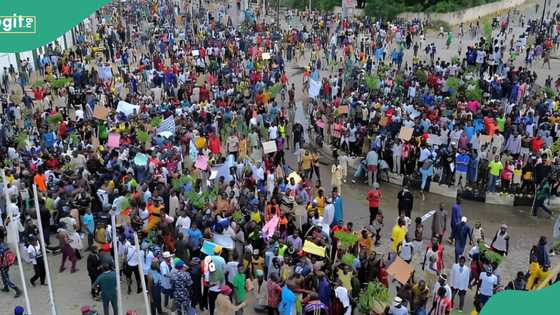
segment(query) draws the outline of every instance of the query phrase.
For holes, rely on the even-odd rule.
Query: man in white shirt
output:
[[[342,305],[343,311],[343,315],[351,315],[352,311],[349,298],[347,289],[343,286],[341,281],[339,278],[337,281],[337,286],[334,291],[335,293],[336,298],[339,300]]]
[[[188,235],[188,233],[187,232],[191,225],[191,219],[187,216],[187,212],[186,211],[182,211],[181,216],[177,218],[176,223],[176,230],[181,232],[184,235]]]
[[[451,278],[452,298],[452,302],[454,302],[454,299],[457,294],[459,295],[459,310],[463,311],[464,306],[464,302],[466,291],[469,286],[470,272],[470,267],[465,266],[466,258],[462,255],[459,259],[459,263],[454,264],[452,267],[450,276]]]
[[[483,306],[492,296],[496,287],[498,283],[498,279],[496,275],[493,274],[493,270],[490,266],[486,268],[486,272],[480,274],[478,283],[477,292],[480,301]]]
[[[323,223],[329,226],[333,223],[334,219],[335,209],[334,205],[332,202],[332,198],[328,198],[327,200],[327,204],[324,209],[323,218]]]
[[[131,295],[132,274],[134,273],[137,285],[137,292],[138,294],[142,292],[141,287],[139,268],[138,256],[138,252],[136,249],[135,245],[127,241],[125,244],[125,257],[126,261],[125,270],[124,270],[126,275],[128,288],[128,294]]]

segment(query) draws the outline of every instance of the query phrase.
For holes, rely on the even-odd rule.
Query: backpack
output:
[[[12,266],[15,262],[17,257],[16,256],[10,249],[6,249],[0,257],[0,268],[6,268]]]

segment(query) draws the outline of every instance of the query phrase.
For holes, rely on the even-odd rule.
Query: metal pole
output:
[[[21,257],[19,245],[19,235],[16,235],[16,241],[15,246],[19,272],[21,280],[24,295],[26,306],[26,311],[28,315],[32,315],[31,306],[28,293],[26,281],[25,276],[23,270],[23,263]],[[8,193],[7,181],[4,169],[2,169],[2,173],[3,187],[4,192],[6,201],[6,211],[8,206],[11,202]],[[5,228],[8,228],[7,224]]]
[[[44,264],[46,275],[47,280],[49,297],[49,301],[51,309],[51,315],[56,315],[57,313],[54,297],[49,265],[48,262],[46,248],[47,244],[45,242],[40,212],[39,200],[38,198],[37,187],[34,183],[33,186],[34,198],[36,211],[38,230],[39,228],[41,246]]]
[[[115,267],[117,287],[117,299],[118,311],[118,315],[123,315],[122,291],[120,283],[120,270],[118,252],[117,243],[116,222],[115,215],[111,215],[112,235],[113,250],[114,254]]]
[[[147,315],[151,315],[151,311],[150,304],[147,292],[145,277],[143,265],[140,255],[139,256],[140,252],[139,239],[137,234],[135,231],[134,235],[135,247],[136,253],[137,251],[138,266],[140,273],[141,285],[142,285],[144,301],[145,302],[146,312]]]

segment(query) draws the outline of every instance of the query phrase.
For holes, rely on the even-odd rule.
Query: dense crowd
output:
[[[22,255],[35,269],[30,284],[45,283],[45,269],[37,220],[44,226],[43,238],[49,253],[61,253],[60,271],[80,272],[75,266],[86,250],[92,297],[102,299],[104,314],[118,314],[117,266],[126,280],[122,294],[142,293],[144,280],[152,314],[165,314],[164,310],[190,315],[206,309],[212,314],[240,314],[249,307],[272,314],[449,314],[453,308],[477,314],[495,292],[502,289],[531,290],[549,282],[550,255],[557,247],[542,236],[531,252],[529,268],[507,284],[497,269],[510,250],[508,228],[504,223],[494,235],[485,235],[479,221],[472,228],[461,210],[461,199],[469,191],[500,192],[534,196],[533,215],[540,207],[552,215],[545,203],[559,192],[560,99],[556,97],[560,85],[550,77],[541,88],[533,63],[540,59],[550,66],[550,54],[557,46],[556,14],[542,23],[528,20],[524,34],[512,34],[508,23],[526,23],[522,17],[508,14],[488,36],[472,24],[468,28],[476,43],[462,52],[464,33],[462,24],[457,35],[444,31],[448,48],[458,38],[459,55],[450,62],[438,57],[436,44],[427,42],[424,21],[386,21],[309,13],[287,14],[279,28],[249,10],[241,13],[243,22],[235,26],[227,4],[205,4],[194,9],[178,1],[162,0],[149,3],[130,1],[107,6],[81,25],[77,45],[65,50],[58,43],[50,44],[35,65],[27,60],[2,72],[2,127],[0,131],[0,158],[5,174],[3,181],[0,262],[4,291],[22,292],[10,279],[8,272],[15,259],[10,247],[22,245]],[[415,200],[411,190],[429,191],[430,181],[457,187],[460,191],[449,216],[444,206],[421,217],[411,218]],[[368,182],[369,225],[357,227],[345,217],[342,188],[349,178]],[[389,248],[385,250],[381,181],[388,180],[389,172],[403,174],[403,187],[398,196],[398,217],[391,231]],[[394,283],[391,265],[399,263],[419,269]],[[332,150],[330,174],[321,173],[320,159],[327,144]],[[455,260],[446,266],[443,252],[445,242],[453,243]],[[296,82],[288,73],[288,65],[302,68],[304,80]],[[352,177],[348,162],[356,156],[363,160]],[[33,184],[39,192],[40,217],[35,217]],[[465,295],[475,286],[474,307],[465,306]],[[525,64],[515,59],[526,51]],[[389,295],[396,282],[396,294]]]

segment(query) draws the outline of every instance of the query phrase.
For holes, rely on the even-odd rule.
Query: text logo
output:
[[[0,34],[35,34],[37,30],[36,20],[36,16],[26,16],[14,14],[11,16],[0,16]]]

